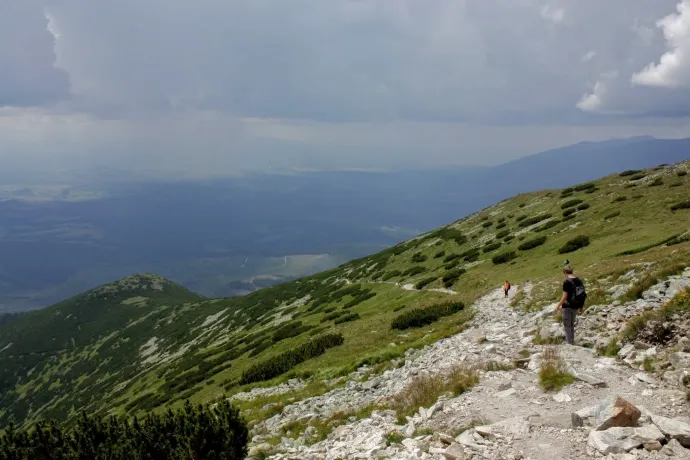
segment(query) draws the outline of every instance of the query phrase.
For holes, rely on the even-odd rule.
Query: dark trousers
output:
[[[577,309],[565,308],[565,307],[561,309],[562,313],[563,323],[566,339],[566,343],[570,344],[574,344],[575,324],[577,313]]]

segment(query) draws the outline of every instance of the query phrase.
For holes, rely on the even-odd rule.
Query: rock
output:
[[[686,447],[690,447],[690,425],[684,422],[656,415],[652,415],[651,418],[655,426],[667,437],[678,440],[680,444]]]
[[[651,441],[653,442],[648,442],[643,444],[644,449],[648,451],[659,451],[663,448],[662,444],[658,441]]]
[[[497,433],[505,436],[512,436],[519,439],[528,435],[530,431],[530,422],[526,419],[522,417],[513,417],[515,418],[508,419],[486,426],[479,426],[474,428],[476,432],[485,437],[491,437],[496,436]]]
[[[571,397],[567,394],[562,392],[560,392],[553,396],[553,400],[560,403],[566,402],[570,402],[571,401]]]
[[[506,390],[496,393],[496,397],[502,399],[513,395],[517,393],[517,391],[513,388],[509,388],[511,389]]]
[[[443,451],[442,455],[448,460],[463,460],[466,458],[464,450],[459,444],[453,443],[447,448]]]
[[[598,388],[605,388],[609,385],[603,380],[594,376],[585,373],[575,372],[573,374],[576,379],[582,381],[591,385]]]
[[[641,443],[631,438],[633,432],[633,428],[618,428],[604,431],[600,431],[594,430],[590,432],[588,439],[588,445],[597,450],[604,455],[615,453],[625,453],[641,445]]]
[[[635,426],[641,415],[640,410],[624,399],[620,397],[616,397],[605,402],[598,407],[595,414],[596,431],[602,431],[612,427],[628,427]]]
[[[667,445],[663,447],[660,453],[668,457],[673,457],[677,456],[683,458],[689,458],[688,454],[684,447],[675,439],[672,439]]]
[[[581,409],[571,414],[572,426],[576,428],[581,427],[587,425],[593,425],[593,421],[595,417],[597,410],[599,406],[595,405]]]
[[[638,380],[648,384],[655,384],[657,383],[655,379],[648,375],[642,372],[635,374],[635,378]]]
[[[411,419],[408,424],[406,426],[403,431],[403,434],[408,437],[409,437],[413,436],[416,429],[414,422]]]
[[[629,343],[625,345],[619,350],[619,351],[617,355],[620,359],[624,359],[628,358],[631,353],[635,351],[635,347],[634,344]]]
[[[690,353],[680,352],[675,352],[670,354],[669,355],[668,360],[672,365],[675,370],[679,369],[690,368]]]
[[[449,445],[453,443],[454,442],[454,438],[451,436],[444,433],[439,433],[439,441],[445,444]]]
[[[650,443],[655,441],[659,442],[665,439],[665,436],[656,426],[652,425],[651,426],[637,427],[633,429],[632,439],[640,442],[640,444]]]

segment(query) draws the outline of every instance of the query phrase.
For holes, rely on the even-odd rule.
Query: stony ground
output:
[[[599,356],[591,347],[555,345],[559,355],[576,380],[559,392],[546,392],[539,386],[538,371],[545,345],[537,345],[537,336],[558,337],[561,327],[553,324],[553,304],[538,313],[528,313],[512,308],[500,289],[482,298],[473,305],[476,313],[470,327],[461,333],[420,350],[409,350],[402,366],[362,380],[369,370],[365,368],[350,376],[346,385],[323,395],[287,405],[281,413],[257,425],[252,431],[252,455],[263,458],[270,451],[275,459],[356,459],[383,458],[462,459],[466,458],[551,460],[555,458],[576,459],[604,457],[604,452],[612,458],[690,458],[690,452],[679,443],[690,445],[690,406],[686,400],[686,391],[678,377],[690,363],[690,355],[678,354],[671,364],[662,365],[668,372],[645,372],[641,361],[648,357],[663,361],[669,351],[637,343],[637,355],[627,348],[620,358]],[[402,425],[392,410],[377,410],[365,418],[355,419],[337,427],[322,442],[310,443],[311,429],[296,438],[285,436],[277,446],[269,447],[265,442],[289,422],[325,419],[338,412],[386,403],[419,375],[441,373],[459,365],[486,369],[489,362],[494,369],[511,369],[482,371],[480,381],[472,390],[458,396],[444,395],[431,407],[422,408]],[[623,327],[626,319],[642,311],[658,307],[690,284],[690,269],[653,287],[639,301],[594,307],[578,321],[577,341],[587,345],[607,340]],[[644,433],[632,432],[633,428],[620,428],[592,433],[592,426],[574,426],[572,413],[609,402],[619,396],[640,410],[633,425],[647,427]],[[672,428],[664,427],[658,416],[674,419]],[[658,440],[644,438],[652,429],[652,437],[659,432],[657,425],[664,432]],[[257,394],[270,394],[270,390],[260,389]],[[593,423],[600,423],[602,408]],[[275,391],[286,392],[285,385]],[[287,387],[300,385],[294,381]]]

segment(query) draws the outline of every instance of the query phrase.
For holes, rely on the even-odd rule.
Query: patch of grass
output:
[[[604,217],[604,220],[608,220],[616,217],[621,215],[621,213],[620,211],[616,211],[614,212],[609,214]]]
[[[539,383],[544,391],[558,391],[575,381],[574,376],[565,370],[565,365],[558,353],[556,347],[545,347],[542,355],[539,373]]]
[[[559,249],[559,254],[571,253],[587,246],[590,244],[590,240],[588,236],[580,235],[568,241],[564,246]]]
[[[517,255],[515,251],[509,251],[497,255],[492,258],[492,260],[493,264],[498,265],[507,263],[517,258]]]
[[[677,264],[657,270],[656,270],[638,280],[626,293],[623,297],[624,300],[630,300],[630,301],[642,298],[643,293],[661,280],[668,278],[668,277],[682,272],[685,268],[687,264]]]
[[[396,444],[401,444],[404,439],[405,439],[405,436],[401,434],[394,431],[392,431],[385,436],[385,440],[386,446],[390,446]]]
[[[605,348],[599,352],[604,356],[609,357],[616,357],[621,348],[618,344],[619,340],[618,337],[614,337],[610,339]]]
[[[448,393],[457,396],[469,390],[479,382],[479,375],[475,369],[464,366],[455,366],[448,373],[442,374],[417,376],[399,393],[392,398],[391,407],[398,415],[399,419],[404,420],[405,416],[413,415],[421,407],[429,407],[435,403],[442,394]]]
[[[678,294],[659,309],[653,310],[649,310],[629,320],[620,334],[619,338],[624,341],[631,342],[635,340],[645,328],[654,323],[669,321],[677,314],[688,314],[690,311],[690,287],[684,291]]]
[[[490,361],[485,364],[485,370],[489,372],[508,371],[515,369],[514,364],[494,361]]]
[[[652,187],[664,185],[664,182],[662,178],[657,178],[649,184],[648,187]]]
[[[402,275],[402,272],[399,270],[392,270],[394,271],[387,272],[381,277],[382,281],[387,281],[395,277],[398,277]]]
[[[679,244],[683,242],[680,234],[676,234],[659,242],[651,244],[628,250],[618,253],[617,256],[631,255],[641,253],[658,246],[668,245]]]
[[[687,171],[683,170],[678,170],[676,174],[678,177],[682,177],[687,175]]]
[[[627,200],[627,197],[625,196],[619,196],[615,198],[614,198],[612,202],[614,203],[623,202]]]
[[[401,274],[404,276],[408,276],[408,277],[417,275],[423,273],[427,271],[425,267],[419,266],[414,266]]]
[[[645,372],[649,373],[653,373],[655,369],[654,368],[653,362],[651,359],[647,358],[643,361],[643,368]]]
[[[463,269],[456,269],[447,272],[443,275],[442,280],[444,287],[448,288],[452,287],[454,283],[458,280],[460,276],[467,271]]]
[[[519,245],[518,248],[521,251],[525,251],[533,249],[542,245],[546,242],[547,238],[546,236],[541,236],[530,240],[528,240]]]

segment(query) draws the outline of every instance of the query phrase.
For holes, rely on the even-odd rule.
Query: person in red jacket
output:
[[[511,286],[511,284],[506,280],[504,284],[504,289],[506,299],[508,297]]]

